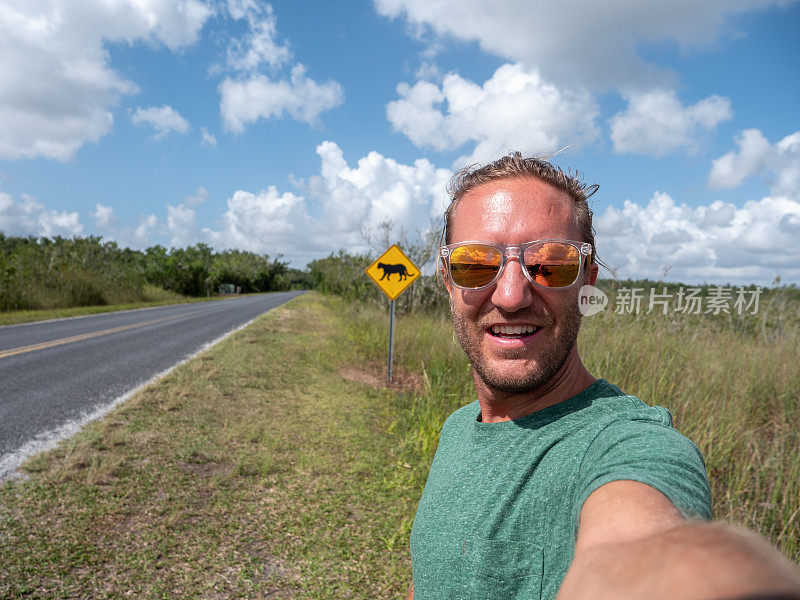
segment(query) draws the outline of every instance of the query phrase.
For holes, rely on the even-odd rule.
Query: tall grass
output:
[[[800,564],[800,373],[797,368],[800,304],[790,288],[789,293],[772,292],[762,304],[758,314],[749,316],[709,315],[617,314],[611,310],[584,319],[578,349],[588,369],[597,377],[603,377],[647,403],[664,406],[673,413],[676,427],[699,446],[704,455],[713,493],[715,518],[748,526],[769,538],[789,558]],[[451,411],[475,399],[469,365],[460,347],[454,342],[449,318],[441,314],[410,313],[398,315],[395,346],[396,363],[402,368],[418,372],[423,380],[422,390],[410,397],[409,416],[393,426],[404,435],[406,458],[412,468],[400,474],[392,484],[408,487],[410,497],[418,498],[435,451],[441,426]],[[364,360],[382,360],[386,353],[387,312],[379,306],[360,304],[341,305],[352,324],[349,332],[351,347],[362,353]]]

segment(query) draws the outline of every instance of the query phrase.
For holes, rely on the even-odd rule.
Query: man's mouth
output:
[[[520,339],[532,335],[542,328],[531,324],[522,324],[520,325],[494,325],[489,328],[489,333],[495,337],[507,339]]]

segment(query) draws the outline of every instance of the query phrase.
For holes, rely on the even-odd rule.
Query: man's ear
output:
[[[599,266],[595,263],[591,263],[586,273],[584,283],[586,285],[590,285],[594,286],[596,282],[599,271]]]
[[[444,261],[441,257],[437,257],[437,273],[445,287],[448,293],[448,294],[452,296],[452,285],[447,274],[447,272]]]

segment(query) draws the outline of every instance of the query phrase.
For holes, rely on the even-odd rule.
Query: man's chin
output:
[[[542,388],[555,378],[568,359],[571,346],[561,355],[557,355],[545,353],[534,358],[530,356],[530,352],[524,352],[522,357],[516,358],[505,353],[502,358],[495,356],[490,358],[485,354],[477,361],[472,361],[473,370],[484,384],[491,389],[506,394],[520,394],[533,392]]]
[[[547,382],[547,375],[540,373],[538,369],[520,376],[520,372],[524,372],[524,369],[506,370],[476,368],[475,370],[479,379],[488,387],[496,391],[508,394],[516,394],[527,393],[536,390]]]

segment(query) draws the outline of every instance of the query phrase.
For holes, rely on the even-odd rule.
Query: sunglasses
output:
[[[528,280],[534,285],[551,289],[567,288],[579,280],[583,263],[590,259],[592,251],[591,243],[557,239],[545,239],[533,241],[518,245],[510,245],[480,241],[470,241],[460,242],[440,247],[440,256],[446,268],[452,283],[458,288],[473,290],[483,289],[497,282],[510,258],[516,258],[524,266],[523,271]]]

